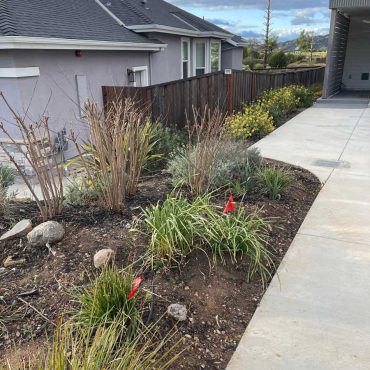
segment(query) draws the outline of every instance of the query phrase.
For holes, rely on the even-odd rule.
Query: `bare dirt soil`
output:
[[[145,253],[145,238],[129,230],[140,213],[140,208],[164,199],[171,190],[168,177],[160,174],[144,182],[135,198],[127,200],[127,206],[122,214],[111,214],[94,209],[66,208],[64,214],[55,220],[62,222],[66,230],[66,237],[52,248],[57,255],[50,254],[47,249],[30,247],[25,239],[3,242],[0,246],[0,262],[11,256],[27,260],[22,265],[0,270],[0,365],[7,359],[14,363],[41,349],[45,342],[47,333],[52,334],[53,324],[76,305],[70,293],[75,287],[87,284],[96,272],[92,262],[95,252],[102,248],[113,248],[116,252],[115,264],[119,267],[124,267],[136,260]],[[248,261],[244,258],[233,264],[227,257],[224,264],[220,261],[213,266],[206,254],[198,250],[192,253],[175,268],[156,271],[144,271],[144,287],[155,292],[151,317],[153,321],[161,317],[170,303],[182,303],[187,306],[189,319],[185,322],[177,324],[167,316],[162,322],[160,330],[164,333],[176,324],[178,328],[177,338],[183,337],[180,348],[186,348],[173,369],[224,369],[256,309],[266,288],[258,276],[247,282]],[[256,195],[244,200],[244,206],[251,211],[260,209],[263,216],[272,220],[269,247],[276,257],[276,269],[285,254],[319,191],[321,186],[318,180],[307,171],[289,166],[296,179],[293,185],[285,192],[280,200],[272,201],[261,195]],[[35,203],[16,202],[5,218],[0,219],[0,225],[4,232],[16,221],[25,218],[32,218],[35,225],[39,222]],[[220,195],[216,201],[222,204],[227,201],[227,196]]]

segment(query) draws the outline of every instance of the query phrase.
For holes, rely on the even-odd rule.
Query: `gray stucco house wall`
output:
[[[1,90],[20,114],[26,113],[31,120],[36,121],[42,113],[49,117],[51,130],[57,132],[65,128],[68,132],[71,128],[77,132],[86,126],[78,123],[83,119],[83,113],[80,108],[80,103],[88,98],[102,103],[102,85],[128,85],[128,78],[127,69],[137,66],[149,66],[149,52],[137,51],[81,51],[81,56],[76,57],[74,50],[7,50],[1,52],[0,69],[12,67],[19,69],[33,67],[39,68],[39,76],[12,78],[0,78]],[[14,121],[1,101],[0,108],[1,115],[5,122],[10,122]],[[9,125],[9,130],[16,134],[14,125]]]
[[[51,130],[54,136],[63,129],[67,132],[71,129],[85,137],[85,127],[83,107],[87,99],[93,99],[102,105],[102,85],[141,86],[163,83],[195,75],[196,44],[204,41],[206,45],[206,64],[203,73],[211,72],[210,50],[215,42],[220,44],[220,62],[216,69],[232,68],[242,69],[242,53],[244,40],[210,23],[161,0],[150,0],[144,4],[141,0],[112,0],[108,2],[97,0],[37,0],[1,0],[0,23],[0,89],[19,114],[27,114],[27,120],[36,121],[43,115],[48,116]],[[19,134],[4,103],[0,101],[0,119],[15,138],[19,138]],[[189,43],[188,76],[184,76],[184,39]],[[65,156],[71,154],[71,147]]]
[[[238,70],[242,70],[243,68],[243,48],[239,47],[233,47],[223,46],[222,49],[221,68],[222,70],[230,68],[231,69]]]

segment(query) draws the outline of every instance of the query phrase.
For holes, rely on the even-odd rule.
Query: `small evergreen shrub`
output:
[[[219,141],[217,147],[218,149],[212,165],[208,169],[207,173],[204,173],[207,181],[209,191],[213,191],[222,188],[232,187],[235,182],[242,184],[244,189],[252,190],[257,169],[261,166],[262,160],[258,150],[254,149],[248,149],[248,145],[241,141]],[[184,150],[169,162],[168,172],[171,174],[174,187],[183,186],[190,186],[191,178],[196,171],[196,148],[189,151]]]
[[[288,59],[284,51],[280,50],[282,51],[277,51],[272,53],[269,58],[269,63],[270,67],[275,68],[284,68],[286,67],[288,63]]]
[[[315,97],[315,93],[313,89],[307,88],[301,85],[293,85],[289,87],[292,92],[298,101],[297,102],[297,108],[307,108],[311,106],[312,106],[316,99]]]

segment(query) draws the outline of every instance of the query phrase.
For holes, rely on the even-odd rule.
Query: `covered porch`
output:
[[[328,49],[328,59],[325,78],[323,98],[331,97],[342,91],[350,91],[363,92],[363,94],[368,94],[370,90],[370,50],[369,46],[370,36],[370,0],[330,0],[330,7],[332,10],[329,42]]]

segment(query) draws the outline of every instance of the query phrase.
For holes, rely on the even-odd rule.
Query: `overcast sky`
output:
[[[172,3],[186,10],[210,21],[239,35],[249,38],[261,38],[263,30],[265,0],[168,0]],[[329,19],[328,0],[271,0],[273,12],[272,25],[273,33],[279,36],[279,40],[283,41],[296,38],[300,31],[304,29],[312,31],[318,35],[323,35],[328,33],[329,27]]]

